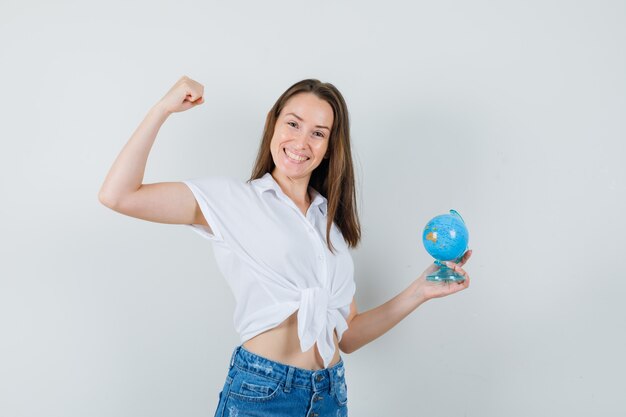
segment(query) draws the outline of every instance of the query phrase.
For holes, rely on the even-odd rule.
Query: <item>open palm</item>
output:
[[[471,258],[472,250],[468,250],[459,263],[450,262],[449,267],[454,269],[454,271],[464,276],[465,280],[462,282],[446,282],[428,281],[425,277],[441,268],[433,263],[424,271],[416,281],[421,294],[425,300],[442,297],[452,294],[467,288],[470,282],[470,278],[466,271],[461,267]]]

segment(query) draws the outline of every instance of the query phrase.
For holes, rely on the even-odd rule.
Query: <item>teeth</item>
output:
[[[308,158],[301,157],[290,152],[286,149],[285,150],[286,154],[292,159],[298,161],[304,161],[308,159]]]

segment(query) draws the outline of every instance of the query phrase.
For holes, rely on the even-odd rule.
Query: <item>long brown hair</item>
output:
[[[323,83],[316,79],[305,79],[294,84],[281,95],[267,114],[266,121],[259,150],[251,177],[248,182],[261,177],[267,173],[271,173],[275,167],[270,148],[271,140],[273,136],[277,119],[288,100],[293,96],[300,93],[309,92],[326,101],[332,107],[334,117],[330,135],[327,153],[328,158],[324,158],[318,167],[312,172],[309,184],[327,199],[327,216],[326,239],[330,251],[334,253],[334,249],[329,236],[333,220],[350,248],[355,248],[361,240],[361,232],[356,205],[355,180],[350,144],[349,116],[345,100],[337,88],[329,83]]]

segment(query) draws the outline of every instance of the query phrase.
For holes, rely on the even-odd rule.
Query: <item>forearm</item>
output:
[[[160,128],[170,114],[158,104],[151,108],[113,163],[99,192],[99,198],[103,203],[112,204],[124,196],[137,190],[142,184],[148,156]]]
[[[416,282],[413,282],[409,287],[385,303],[377,307],[356,315],[349,323],[349,328],[343,334],[340,344],[343,351],[349,354],[381,336],[397,324],[424,302],[426,301],[418,290]]]

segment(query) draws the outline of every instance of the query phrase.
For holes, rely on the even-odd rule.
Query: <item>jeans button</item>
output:
[[[319,373],[316,377],[316,378],[317,381],[321,381],[323,378],[324,377],[320,374]]]

